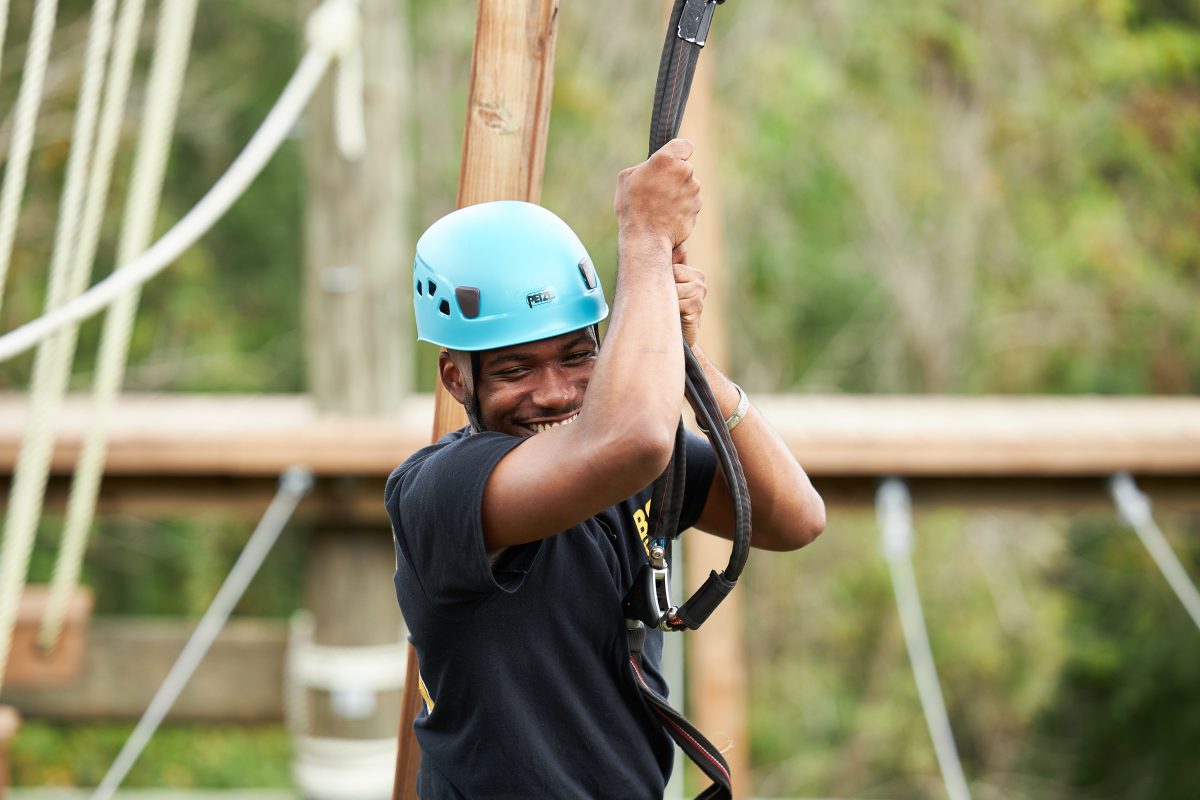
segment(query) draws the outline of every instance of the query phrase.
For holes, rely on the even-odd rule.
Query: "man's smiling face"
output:
[[[485,351],[479,354],[479,375],[474,376],[474,391],[478,397],[481,421],[486,429],[525,438],[555,426],[570,424],[578,415],[595,363],[598,345],[591,327],[538,341]],[[469,373],[469,364],[462,364],[460,357],[454,359],[460,373]],[[470,391],[465,384],[462,398],[455,395],[465,405],[470,402]]]

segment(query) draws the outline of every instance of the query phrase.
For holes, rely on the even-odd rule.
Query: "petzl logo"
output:
[[[548,287],[540,291],[527,294],[527,301],[530,308],[555,300],[556,296],[552,287]]]

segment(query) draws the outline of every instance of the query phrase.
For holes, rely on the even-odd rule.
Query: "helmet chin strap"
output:
[[[476,351],[470,351],[471,373],[468,380],[468,393],[464,407],[470,426],[470,433],[477,433],[486,430],[483,424],[478,395],[475,389],[476,377],[480,371],[480,353]]]

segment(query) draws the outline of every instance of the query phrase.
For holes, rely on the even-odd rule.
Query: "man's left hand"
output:
[[[689,347],[694,347],[697,343],[704,300],[708,289],[702,271],[686,265],[686,248],[681,244],[673,250],[673,270],[679,302],[680,318],[683,336]]]

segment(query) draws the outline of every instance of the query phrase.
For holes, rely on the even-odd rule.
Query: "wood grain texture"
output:
[[[811,476],[943,476],[992,478],[1105,476],[1121,469],[1145,475],[1200,475],[1200,397],[1077,397],[807,396],[760,395],[750,391],[752,401],[787,442]],[[381,418],[320,414],[312,401],[304,396],[134,395],[124,395],[114,410],[106,474],[112,476],[275,478],[291,464],[305,464],[319,476],[355,475],[382,479],[411,453],[428,444],[434,427],[434,398],[427,394],[409,397],[398,413]],[[88,398],[74,395],[66,400],[51,469],[57,476],[72,470],[88,420]],[[0,392],[0,475],[11,475],[29,410],[25,394]],[[460,407],[446,395],[437,429],[451,430],[466,423]]]
[[[337,147],[334,123],[338,114],[335,98],[336,76],[330,76],[319,89],[306,116],[304,251],[305,259],[304,304],[305,349],[310,390],[323,410],[364,414],[393,414],[411,389],[412,362],[416,347],[412,339],[411,261],[413,246],[408,234],[414,168],[409,123],[412,90],[408,48],[407,4],[401,0],[362,0],[363,104],[366,150],[360,159],[346,160]]]
[[[541,194],[552,87],[558,11],[558,0],[480,0],[472,61],[457,206],[462,207],[486,201],[512,199],[538,203]],[[404,690],[393,798],[414,798],[420,754],[411,723],[421,707],[415,681],[409,680]],[[436,395],[433,440],[465,424],[465,412],[439,384]],[[419,674],[415,650],[409,647],[408,676]]]

